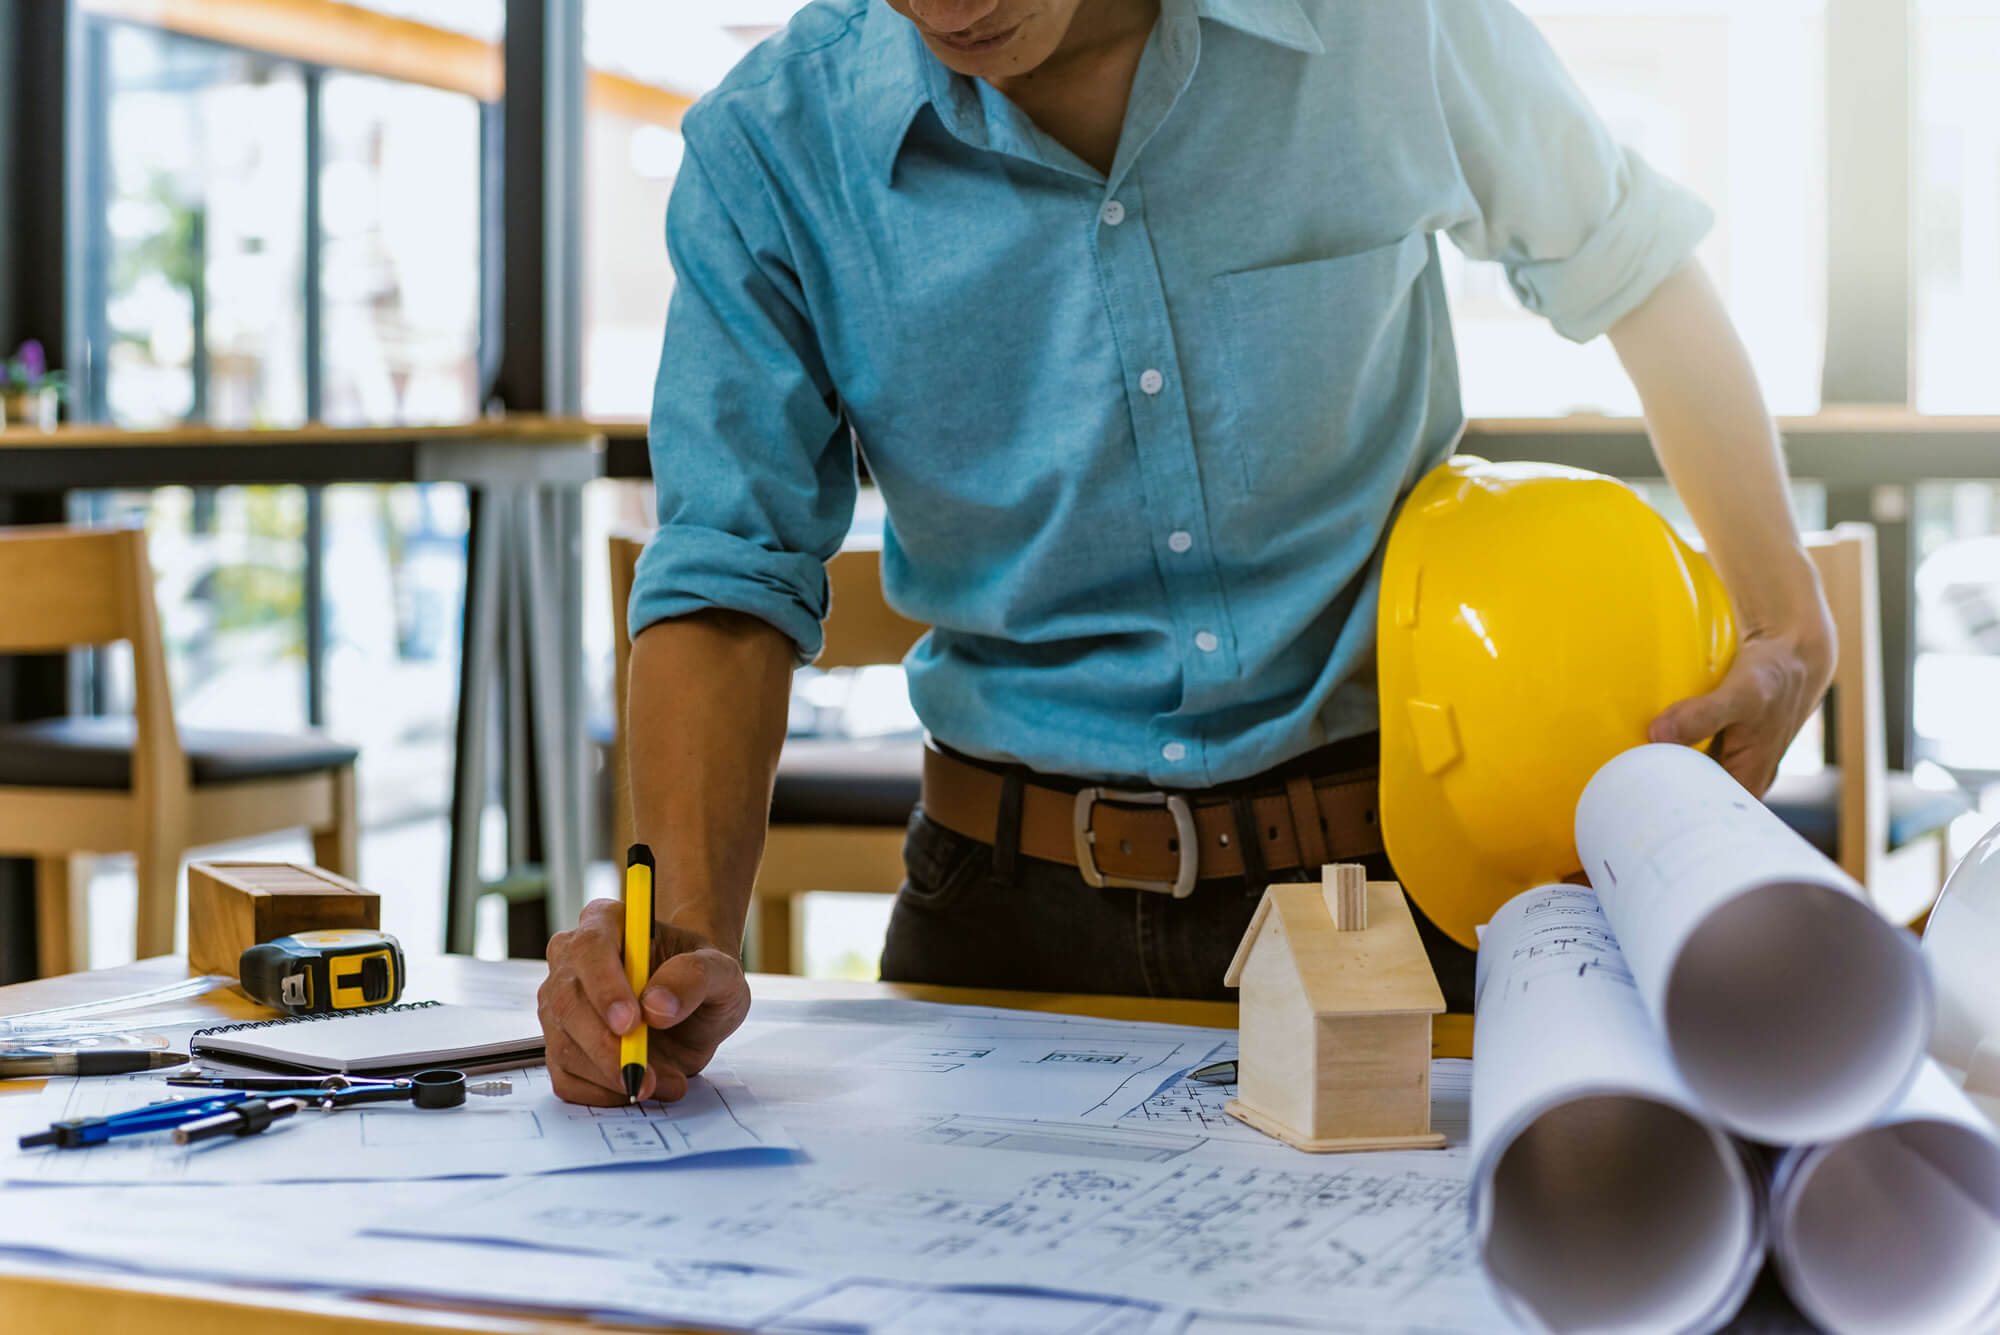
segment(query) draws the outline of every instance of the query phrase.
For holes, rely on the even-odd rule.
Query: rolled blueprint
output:
[[[1708,1111],[1745,1137],[1780,1145],[1833,1140],[1857,1131],[1885,1112],[1909,1086],[1926,1046],[1935,1007],[1930,980],[1913,940],[1870,908],[1858,885],[1699,751],[1655,743],[1635,748],[1605,764],[1585,789],[1576,813],[1576,847],[1646,1004],[1682,1077]]]
[[[1821,1327],[1843,1335],[1942,1335],[1991,1330],[2000,1314],[2000,1145],[1994,1131],[1934,1061],[1926,1061],[1906,1096],[1873,1126],[1837,1142],[1788,1150],[1779,1160],[1772,1177],[1771,1221],[1774,1259],[1787,1289],[1799,1307]]]
[[[1921,944],[1937,994],[1937,1018],[1930,1045],[1931,1054],[1989,1120],[2000,1126],[2000,988],[1994,985],[1995,961],[2000,959],[2000,824],[1976,841],[1952,872],[1930,914]]]
[[[1708,1332],[1722,1327],[1743,1303],[1762,1261],[1762,1187],[1743,1148],[1705,1117],[1664,1051],[1594,894],[1582,887],[1560,885],[1529,890],[1502,907],[1482,935],[1478,958],[1471,1147],[1474,1162],[1471,1195],[1475,1245],[1499,1298],[1514,1319],[1529,1329],[1555,1331]]]

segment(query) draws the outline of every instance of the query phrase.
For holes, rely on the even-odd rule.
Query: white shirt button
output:
[[[1171,550],[1176,553],[1184,553],[1190,550],[1193,544],[1193,539],[1190,533],[1178,530],[1171,533],[1168,538],[1168,544]]]
[[[1125,217],[1125,209],[1120,201],[1113,199],[1105,202],[1101,208],[1100,215],[1102,222],[1108,226],[1115,227],[1122,223]]]
[[[1195,643],[1198,649],[1205,653],[1215,652],[1219,647],[1219,639],[1213,633],[1204,630],[1197,633],[1195,637]]]
[[[1157,395],[1164,386],[1164,377],[1160,371],[1149,367],[1141,375],[1139,381],[1140,388],[1148,395]]]
[[[1162,748],[1162,757],[1170,762],[1179,762],[1186,758],[1187,750],[1186,746],[1178,742],[1170,742]]]

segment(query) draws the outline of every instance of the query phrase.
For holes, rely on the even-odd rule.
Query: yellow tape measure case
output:
[[[405,958],[394,936],[371,930],[322,930],[297,933],[250,947],[241,956],[238,973],[245,993],[261,1003],[292,1015],[324,1014],[390,1004],[401,998],[405,984]]]

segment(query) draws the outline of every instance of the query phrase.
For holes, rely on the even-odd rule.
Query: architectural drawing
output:
[[[1509,997],[1527,993],[1537,981],[1561,975],[1581,977],[1592,971],[1606,971],[1614,981],[1629,987],[1634,981],[1616,940],[1604,922],[1595,894],[1585,887],[1550,887],[1545,894],[1525,904],[1522,911],[1526,929],[1509,954],[1510,967],[1505,974]]]
[[[1203,1136],[1156,1128],[1132,1121],[1134,1113],[1110,1128],[1083,1124],[991,1118],[952,1114],[910,1125],[903,1132],[913,1143],[1042,1154],[1069,1155],[1099,1159],[1163,1162],[1195,1150],[1206,1142]]]
[[[724,1050],[727,1061],[768,1105],[812,1106],[815,1115],[839,1116],[858,1110],[948,1115],[974,1110],[987,1117],[1114,1122],[1172,1078],[1203,1061],[1224,1035],[1213,1030],[1081,1020],[1072,1017],[990,1017],[980,1012],[932,1017],[939,1008],[905,1002],[923,1022],[836,1024],[762,1020],[758,1011]]]
[[[252,1137],[180,1147],[165,1132],[115,1140],[80,1151],[14,1149],[20,1130],[64,1119],[92,1117],[186,1095],[155,1074],[50,1080],[38,1096],[9,1101],[5,1144],[0,1146],[0,1179],[27,1182],[226,1182],[399,1179],[548,1172],[603,1164],[657,1161],[759,1147],[790,1147],[795,1143],[730,1073],[718,1067],[692,1082],[686,1099],[598,1110],[565,1103],[554,1096],[544,1067],[495,1074],[512,1082],[512,1093],[441,1111],[393,1105],[299,1113]]]
[[[388,1227],[423,1236],[760,1266],[809,1265],[824,1278],[898,1283],[1007,1285],[1088,1293],[1175,1306],[1309,1320],[1337,1311],[1353,1322],[1501,1331],[1509,1328],[1488,1293],[1468,1240],[1465,1159],[1446,1152],[1389,1152],[1346,1157],[1322,1170],[1215,1142],[1162,1162],[1090,1160],[1024,1153],[997,1154],[830,1136],[810,1140],[810,1157],[774,1181],[695,1164],[660,1175],[653,1209],[635,1222],[628,1190],[595,1174],[518,1180],[474,1189],[453,1206]]]
[[[467,1301],[533,1310],[586,1313],[728,1329],[768,1329],[787,1313],[805,1310],[829,1287],[824,1281],[728,1264],[522,1252],[498,1261],[490,1248],[359,1235],[356,1226],[382,1211],[419,1213],[465,1190],[464,1183],[408,1182],[388,1197],[377,1184],[297,1183],[275,1192],[262,1184],[189,1187],[11,1187],[0,1193],[0,1252],[17,1251],[45,1262],[52,1253],[135,1273],[257,1283],[395,1298]],[[1022,1335],[1068,1335],[1048,1323]]]
[[[1171,1082],[1117,1121],[1121,1129],[1144,1129],[1158,1132],[1185,1131],[1208,1140],[1255,1146],[1270,1145],[1270,1138],[1225,1113],[1225,1105],[1237,1095],[1235,1084],[1212,1084],[1183,1076]],[[1469,1138],[1471,1061],[1462,1059],[1433,1059],[1431,1066],[1431,1126],[1447,1135],[1447,1153],[1462,1153]],[[1238,1052],[1233,1039],[1217,1047],[1206,1060],[1216,1062],[1237,1060]]]

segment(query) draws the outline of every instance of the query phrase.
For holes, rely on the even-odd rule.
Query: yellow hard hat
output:
[[[1454,456],[1425,476],[1410,494],[1387,542],[1378,621],[1381,728],[1381,820],[1389,855],[1410,896],[1440,928],[1465,946],[1476,946],[1475,927],[1521,890],[1562,879],[1580,869],[1573,836],[1574,811],[1587,781],[1610,758],[1647,741],[1646,726],[1667,705],[1716,687],[1734,658],[1735,634],[1727,594],[1709,563],[1630,489],[1614,479],[1574,468]]]

